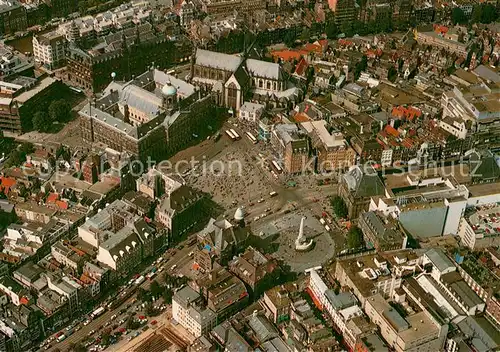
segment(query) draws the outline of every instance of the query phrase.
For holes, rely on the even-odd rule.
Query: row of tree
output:
[[[496,22],[499,18],[499,13],[497,10],[496,6],[490,3],[485,3],[481,4],[477,4],[474,8],[470,20],[465,13],[460,7],[456,7],[452,9],[451,16],[452,22],[455,24],[465,24],[469,23],[472,24],[477,23],[488,24]]]
[[[47,110],[40,110],[36,112],[33,116],[32,124],[34,129],[40,132],[46,132],[50,131],[52,126],[54,122],[67,122],[71,117],[71,107],[69,103],[65,100],[57,100],[52,102],[49,106]]]

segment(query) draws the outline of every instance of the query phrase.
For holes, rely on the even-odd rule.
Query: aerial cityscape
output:
[[[500,352],[500,1],[492,0],[89,0],[0,0],[0,352],[176,352],[379,352]]]

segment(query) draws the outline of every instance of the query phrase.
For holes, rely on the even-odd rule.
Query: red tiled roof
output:
[[[59,209],[63,209],[64,210],[68,209],[68,207],[69,207],[67,202],[63,201],[57,200],[55,203]]]
[[[328,46],[328,40],[326,39],[322,39],[318,40],[318,42],[323,48],[327,48]]]
[[[350,46],[354,44],[352,41],[347,40],[343,39],[339,39],[338,42],[339,45],[344,46]]]
[[[303,122],[307,122],[311,120],[310,119],[306,113],[302,112],[303,113],[298,113],[293,117],[295,122],[299,123]]]
[[[275,51],[271,52],[272,57],[275,58],[279,58],[284,61],[300,60],[299,59],[304,55],[308,53],[304,51],[288,50],[278,50],[280,51]]]
[[[398,107],[393,107],[392,112],[391,112],[393,117],[396,117],[400,119],[404,118],[409,120],[411,121],[416,118],[420,117],[422,114],[421,110],[411,106],[407,108],[403,106],[396,106]]]
[[[449,29],[448,28],[448,27],[436,24],[434,24],[434,30],[436,33],[440,33],[443,34],[447,33]]]
[[[388,125],[386,127],[385,125],[384,131],[391,135],[395,137],[398,137],[400,133],[394,128],[392,126]]]
[[[308,64],[306,60],[302,57],[300,61],[299,62],[296,67],[295,72],[297,75],[302,76],[305,72],[308,66]]]
[[[54,203],[59,199],[59,195],[56,193],[50,193],[48,197],[47,198],[46,203]]]
[[[17,182],[15,179],[11,178],[4,177],[0,176],[0,185],[3,187],[9,188],[15,185]]]
[[[303,50],[309,53],[312,52],[320,53],[323,51],[323,47],[319,44],[313,43],[308,43],[303,46],[302,49]]]
[[[413,141],[409,138],[405,138],[402,142],[402,145],[408,148],[412,148],[414,145]]]
[[[20,304],[25,305],[27,305],[29,302],[29,300],[24,296],[19,300]]]

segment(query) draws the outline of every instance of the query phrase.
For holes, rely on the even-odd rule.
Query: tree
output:
[[[60,122],[65,121],[69,119],[71,114],[71,106],[64,100],[58,100],[51,103],[48,110],[50,119],[53,121],[57,121]]]
[[[109,344],[110,336],[109,332],[106,331],[102,333],[101,340],[101,345],[107,346]]]
[[[33,153],[35,150],[35,148],[33,144],[29,142],[25,142],[20,145],[19,150],[26,155],[29,154]]]
[[[348,210],[346,205],[343,199],[339,196],[335,196],[332,200],[331,203],[334,212],[337,217],[342,218],[346,218],[348,214]]]
[[[347,237],[347,244],[350,249],[356,249],[361,247],[364,245],[363,234],[360,228],[356,226],[352,226],[349,231]]]
[[[284,42],[286,46],[291,48],[295,46],[296,36],[294,32],[290,30],[290,32],[289,30],[285,36],[284,35],[283,42]]]
[[[461,8],[457,7],[454,7],[452,11],[452,22],[455,24],[463,24],[467,22],[467,18],[464,12]]]
[[[397,70],[392,66],[391,66],[388,71],[388,74],[387,79],[392,82],[395,82],[397,78]]]
[[[325,32],[327,36],[328,39],[336,39],[338,34],[338,29],[335,23],[332,20],[326,27]]]
[[[139,328],[140,327],[140,323],[136,320],[135,320],[133,316],[130,316],[127,320],[126,324],[126,328],[130,330],[134,330]]]
[[[87,350],[86,348],[79,343],[70,343],[69,348],[70,351],[75,352],[86,352]]]
[[[354,76],[356,80],[358,79],[361,73],[362,72],[366,70],[367,66],[367,56],[365,55],[363,55],[362,59],[356,64],[355,69]]]
[[[302,32],[300,38],[301,41],[305,41],[304,42],[309,40],[310,36],[310,32],[308,28],[306,27],[305,27]]]
[[[60,157],[64,160],[68,162],[70,161],[71,155],[70,157],[70,152],[63,146],[61,145],[56,151],[56,159],[59,159]]]
[[[163,290],[156,280],[155,280],[151,282],[150,289],[151,295],[155,298],[157,298],[161,296]]]
[[[492,4],[490,2],[486,4],[479,5],[482,7],[481,15],[480,19],[481,23],[488,24],[497,21],[499,14],[496,7]]]
[[[38,111],[34,114],[32,123],[34,129],[40,132],[47,132],[49,129],[51,125],[51,121],[49,115],[44,111]]]
[[[151,297],[148,291],[141,287],[139,287],[137,291],[137,296],[138,300],[142,301],[143,302],[149,302]]]
[[[166,304],[170,304],[172,303],[173,291],[171,289],[167,288],[164,289],[162,296]]]
[[[27,197],[29,193],[24,183],[20,182],[18,185],[19,195],[24,198],[26,198]]]
[[[153,303],[148,303],[145,308],[145,312],[147,316],[154,316],[158,315],[158,309],[154,308],[155,307],[151,304]]]

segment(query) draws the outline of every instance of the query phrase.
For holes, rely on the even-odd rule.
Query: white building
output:
[[[66,50],[67,42],[65,37],[61,34],[55,31],[34,36],[32,41],[33,45],[33,54],[37,62],[50,69],[54,69],[63,65],[66,57]]]
[[[97,259],[100,262],[117,271],[124,272],[131,272],[142,260],[142,258],[151,255],[153,251],[153,243],[157,233],[142,218],[132,213],[128,208],[127,204],[121,200],[116,200],[91,218],[78,228],[78,234],[80,238],[98,250]]]
[[[327,311],[341,334],[345,333],[347,329],[347,325],[350,320],[356,317],[364,315],[361,309],[358,305],[358,301],[352,293],[347,292],[336,294],[330,289],[328,289],[326,285],[319,275],[313,268],[310,272],[309,288],[316,298],[321,304],[323,309]],[[354,348],[354,345],[349,347]]]
[[[500,217],[497,216],[500,212],[500,206],[496,203],[473,207],[467,209],[464,215],[461,219],[458,233],[462,244],[472,249],[491,247],[497,247],[500,243]]]
[[[244,120],[255,123],[259,121],[265,109],[264,105],[256,103],[249,102],[245,102],[241,107],[239,111],[239,119]]]
[[[431,262],[432,266],[432,270],[431,275],[436,281],[440,281],[441,276],[452,272],[456,270],[456,268],[452,261],[448,258],[442,250],[438,248],[433,248],[424,253],[422,260],[422,265],[426,266],[425,265]]]
[[[465,139],[467,135],[468,130],[467,128],[466,121],[462,119],[451,116],[447,116],[438,122],[439,127],[448,132],[459,139]]]
[[[186,286],[176,292],[172,300],[172,316],[175,321],[185,328],[196,337],[199,337],[206,334],[216,326],[216,314],[209,308],[202,308],[199,304],[201,300],[201,296],[189,286]]]
[[[405,319],[394,309],[388,303],[379,293],[367,299],[365,311],[369,318],[380,328],[380,332],[383,338],[394,351],[398,352],[409,351],[407,352],[426,351],[442,351],[448,330],[448,324],[442,326],[425,310],[414,314],[408,315]]]

